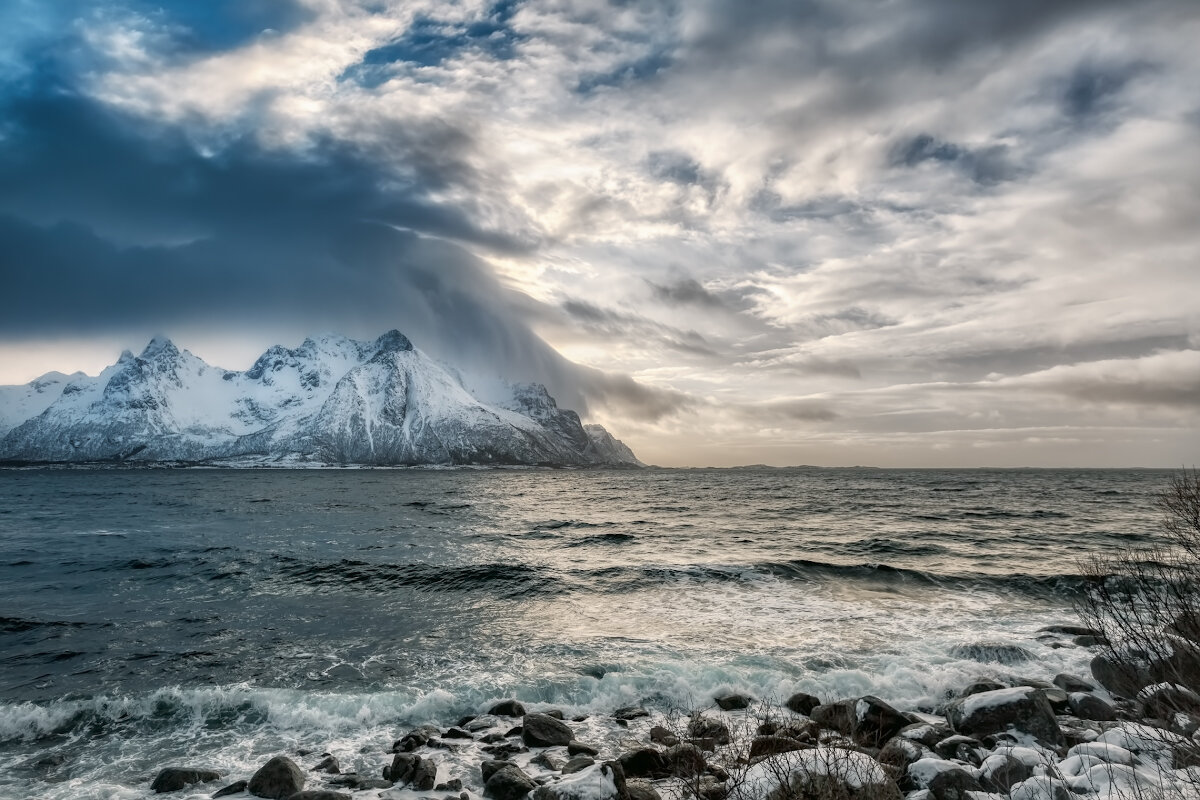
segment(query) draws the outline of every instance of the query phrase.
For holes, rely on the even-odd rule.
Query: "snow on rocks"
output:
[[[951,703],[947,708],[947,719],[955,730],[972,735],[984,735],[1002,733],[1012,730],[1028,734],[1043,742],[1054,745],[1062,744],[1064,739],[1050,704],[1042,690],[1024,686],[978,693]]]

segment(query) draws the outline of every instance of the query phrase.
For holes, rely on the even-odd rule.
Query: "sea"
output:
[[[0,471],[0,798],[146,798],[154,775],[164,766],[202,766],[244,779],[272,755],[335,754],[345,770],[378,776],[394,740],[416,724],[450,725],[507,697],[581,719],[578,736],[617,749],[623,732],[607,716],[616,708],[639,703],[662,717],[709,706],[720,693],[741,692],[771,702],[803,690],[826,700],[873,694],[904,710],[932,711],[977,675],[1049,678],[1062,671],[1086,676],[1093,651],[1043,627],[1079,623],[1073,607],[1087,589],[1083,566],[1088,557],[1151,544],[1159,534],[1155,500],[1171,473],[1151,470],[912,470],[747,467],[730,469],[559,470],[543,469],[13,469]],[[478,793],[478,752],[446,750],[444,772],[460,772],[469,790]],[[171,796],[208,798],[218,783]]]

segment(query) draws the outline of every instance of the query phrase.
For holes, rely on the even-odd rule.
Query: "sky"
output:
[[[666,465],[1193,466],[1200,453],[1200,2],[1016,0],[686,0],[522,0],[442,2],[371,0],[7,0],[0,12],[0,383],[23,383],[49,370],[95,372],[160,331],[214,365],[243,370],[268,346],[327,331],[368,339],[397,327],[422,349],[469,372],[545,382],[561,405],[607,427],[647,462]]]

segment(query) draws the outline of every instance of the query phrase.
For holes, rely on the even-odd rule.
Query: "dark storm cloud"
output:
[[[1090,62],[1079,65],[1067,80],[1061,94],[1061,101],[1065,112],[1072,118],[1089,118],[1110,108],[1114,100],[1125,88],[1130,81],[1155,68],[1144,60],[1130,63],[1118,64],[1099,64]]]

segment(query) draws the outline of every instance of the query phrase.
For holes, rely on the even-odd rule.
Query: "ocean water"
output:
[[[1091,652],[1038,628],[1074,620],[1071,604],[1083,589],[1079,563],[1090,554],[1147,543],[1157,535],[1153,500],[1170,473],[1144,470],[916,470],[750,468],[727,470],[562,471],[548,470],[0,470],[0,798],[142,798],[161,765],[211,766],[236,779],[277,753],[334,751],[346,769],[377,775],[392,741],[416,723],[449,724],[505,696],[590,717],[579,734],[612,749],[623,735],[603,715],[622,704],[643,703],[657,713],[702,706],[723,689],[780,699],[800,689],[828,699],[874,693],[905,709],[931,709],[975,675],[1047,677],[1064,670],[1086,675]],[[479,754],[447,752],[445,769],[469,780]],[[978,643],[1016,645],[1003,662]]]

